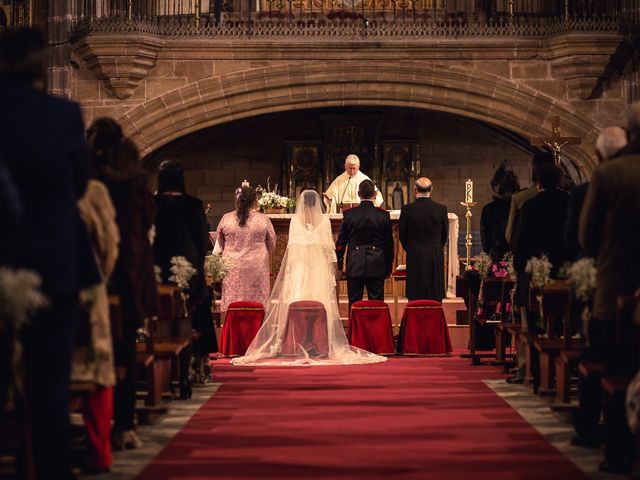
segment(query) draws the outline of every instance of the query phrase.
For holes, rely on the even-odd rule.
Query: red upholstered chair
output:
[[[452,351],[448,328],[441,303],[433,300],[415,300],[409,302],[405,308],[402,320],[398,342],[398,352],[406,354],[444,354]]]
[[[231,356],[240,356],[245,354],[248,347],[255,337],[262,324],[265,314],[264,306],[260,302],[244,301],[238,301],[230,304],[228,308],[227,313],[221,334],[221,344],[220,351],[222,355]]]
[[[391,317],[388,305],[384,302],[379,300],[364,300],[356,302],[352,305],[349,321],[348,336],[349,343],[354,346],[378,354],[389,354],[394,353]]]
[[[297,301],[290,304],[288,312],[287,324],[284,331],[281,353],[283,355],[293,355],[297,356],[303,354],[303,350],[314,357],[329,355],[329,347],[326,310],[321,302],[308,300],[306,301]]]

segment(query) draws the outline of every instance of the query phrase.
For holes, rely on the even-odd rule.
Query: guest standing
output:
[[[393,244],[392,231],[389,213],[385,210],[375,207],[374,203],[377,193],[374,183],[370,180],[365,180],[360,183],[358,194],[361,202],[359,206],[345,210],[336,245],[337,263],[338,269],[342,272],[345,250],[347,255],[345,273],[347,280],[349,311],[353,303],[362,300],[365,286],[369,300],[384,300],[384,280],[391,274],[393,261]]]
[[[88,178],[88,154],[81,111],[78,105],[46,94],[34,85],[43,85],[47,47],[43,34],[33,29],[4,29],[0,34],[0,155],[14,184],[22,205],[22,220],[17,226],[15,252],[11,266],[35,270],[42,279],[42,289],[50,304],[32,318],[25,332],[24,342],[26,390],[30,415],[36,478],[65,480],[73,477],[71,470],[71,441],[68,396],[72,349],[77,327],[78,292],[84,287],[100,282],[100,275],[91,252],[90,241],[76,204],[85,191]]]
[[[275,232],[269,218],[265,215],[256,211],[256,192],[254,188],[244,186],[241,190],[236,200],[236,210],[225,214],[218,225],[218,241],[224,258],[231,262],[231,269],[222,282],[222,290],[221,311],[226,312],[230,303],[243,300],[261,302],[265,307],[270,293],[270,277],[269,252],[274,251],[276,240]]]
[[[142,326],[145,319],[159,315],[157,288],[154,273],[153,253],[149,239],[149,233],[155,218],[155,207],[147,176],[140,166],[138,149],[131,140],[113,138],[113,145],[106,145],[104,155],[96,154],[98,177],[108,187],[116,212],[116,218],[121,238],[119,256],[109,283],[109,292],[119,296],[122,310],[122,338],[113,342],[118,381],[114,393],[113,447],[117,449],[128,448],[140,448],[142,444],[134,430],[136,368],[136,330]],[[89,138],[99,138],[100,124],[94,123],[89,130]]]
[[[208,367],[208,354],[217,350],[217,344],[211,311],[212,303],[211,295],[205,283],[204,263],[208,242],[208,228],[202,201],[186,193],[183,168],[176,160],[166,160],[160,164],[158,172],[158,187],[155,199],[157,208],[154,254],[156,263],[162,270],[162,280],[167,283],[170,277],[171,257],[184,256],[197,271],[190,280],[188,306],[191,318],[193,334],[192,349],[194,369],[199,374],[189,380],[205,380],[209,376]],[[180,387],[185,390],[184,397],[189,388],[186,384]]]
[[[637,358],[621,358],[616,348],[615,327],[617,297],[623,295],[633,295],[640,285],[638,274],[640,267],[640,258],[635,252],[637,248],[637,233],[640,229],[640,129],[640,101],[631,106],[628,117],[627,134],[629,141],[621,156],[600,165],[593,176],[580,217],[579,232],[580,242],[586,253],[597,260],[597,273],[593,315],[589,323],[589,348],[587,353],[591,361],[604,362],[607,373],[611,375],[633,376],[638,367]],[[606,418],[607,427],[605,431],[605,462],[601,463],[600,469],[621,473],[629,470],[633,461],[632,436],[622,414],[619,418]],[[578,435],[584,440],[594,440],[601,409],[600,402],[592,399],[601,399],[599,382],[586,392],[580,384],[580,400],[587,399],[578,412],[578,422],[574,422]],[[622,331],[630,331],[629,326],[621,325]]]
[[[445,296],[444,253],[443,248],[448,238],[448,215],[446,206],[436,203],[430,198],[433,188],[431,180],[424,176],[415,181],[414,190],[416,200],[402,208],[399,223],[399,239],[406,252],[406,295],[409,300],[427,299],[441,301]]]
[[[511,196],[520,189],[518,179],[513,170],[506,169],[506,160],[498,167],[490,184],[495,195],[492,201],[485,205],[482,210],[480,223],[481,233],[481,238],[483,249],[492,259],[493,263],[501,261],[506,253],[511,250],[509,245],[506,240],[505,235],[510,210],[511,200]]]
[[[97,473],[109,471],[112,461],[110,437],[113,414],[113,387],[115,383],[114,359],[109,304],[107,289],[107,282],[113,271],[118,254],[119,233],[115,218],[115,211],[108,190],[102,182],[92,179],[88,184],[85,194],[79,202],[80,213],[86,224],[92,240],[94,254],[98,260],[103,279],[101,283],[83,290],[80,295],[82,302],[90,309],[83,318],[88,334],[85,343],[79,346],[76,340],[71,377],[73,381],[90,382],[97,387],[82,399],[82,412],[90,447],[89,457],[84,471]]]

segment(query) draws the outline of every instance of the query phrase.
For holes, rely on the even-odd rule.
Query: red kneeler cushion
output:
[[[440,302],[429,300],[415,300],[409,302],[404,310],[398,342],[398,352],[405,354],[445,354],[451,352],[452,348],[445,316]]]
[[[222,355],[231,356],[241,356],[245,354],[247,349],[255,337],[263,322],[265,314],[264,306],[259,302],[245,301],[238,301],[230,304],[228,308],[227,313],[221,334],[221,344],[220,351]]]
[[[382,354],[394,354],[391,316],[388,305],[384,302],[379,300],[365,300],[356,302],[352,306],[349,322],[348,335],[349,343],[354,346],[373,353]]]
[[[317,301],[305,300],[307,301],[297,301],[290,304],[288,312],[287,324],[283,336],[281,354],[298,356],[303,354],[303,349],[308,354],[315,357],[327,356],[329,352],[328,332],[326,311],[323,304]]]

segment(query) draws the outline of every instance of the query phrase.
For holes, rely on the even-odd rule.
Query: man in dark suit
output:
[[[407,254],[406,259],[407,276],[406,281],[406,295],[409,300],[426,299],[441,301],[445,296],[444,259],[443,248],[448,238],[448,215],[446,206],[436,203],[430,198],[433,187],[430,179],[423,177],[416,180],[414,188],[416,200],[402,208],[399,223],[399,239]]]
[[[33,450],[37,478],[72,479],[68,393],[72,347],[75,338],[79,290],[100,280],[88,236],[77,207],[77,201],[84,194],[88,173],[88,152],[84,137],[84,127],[79,106],[48,95],[35,86],[43,84],[46,44],[43,35],[32,29],[8,29],[0,33],[0,103],[2,110],[0,117],[0,154],[14,182],[22,204],[24,221],[18,226],[19,244],[13,263],[15,267],[32,269],[42,277],[42,289],[50,304],[32,318],[24,336],[25,367],[27,399],[31,415]]]
[[[568,259],[574,261],[584,256],[584,253],[578,242],[578,225],[581,212],[590,182],[586,182],[573,188],[570,193],[570,199],[567,214],[567,221],[565,227],[565,237],[567,248]],[[616,158],[620,155],[620,151],[626,146],[627,142],[626,131],[620,127],[615,126],[605,128],[599,135],[596,141],[595,149],[599,163]]]
[[[518,226],[513,243],[514,261],[514,268],[518,271],[524,271],[528,259],[545,254],[552,264],[551,276],[555,277],[558,270],[567,257],[564,239],[564,229],[569,198],[569,193],[559,188],[562,174],[559,167],[555,165],[543,165],[538,171],[538,195],[524,203],[521,209]]]
[[[343,261],[347,245],[346,275],[348,288],[349,312],[353,303],[362,300],[365,285],[369,300],[384,300],[384,280],[391,274],[393,259],[393,246],[392,231],[389,213],[382,209],[375,207],[373,202],[377,194],[374,183],[369,180],[365,180],[359,184],[358,194],[361,201],[360,205],[345,211],[336,245],[338,269],[343,271]]]

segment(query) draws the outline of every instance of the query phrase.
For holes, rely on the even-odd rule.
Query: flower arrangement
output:
[[[583,302],[588,302],[596,288],[596,278],[597,270],[594,258],[582,258],[569,266],[567,272],[568,280],[572,285],[577,299]]]
[[[183,256],[173,256],[170,261],[171,265],[170,270],[172,274],[169,278],[169,281],[174,282],[178,287],[178,288],[184,292],[188,291],[191,278],[195,275],[197,271],[187,259]]]
[[[232,264],[229,260],[224,258],[220,255],[209,255],[205,257],[204,269],[205,267],[205,272],[210,278],[212,282],[218,282],[223,280],[229,272],[231,270]]]
[[[491,270],[492,262],[491,258],[486,252],[482,252],[473,258],[473,269],[478,271],[481,279],[485,279]]]
[[[257,199],[257,203],[261,210],[265,211],[267,210],[278,209],[295,208],[295,200],[278,194],[278,185],[276,184],[273,191],[270,190],[269,179],[268,177],[267,179],[267,186],[266,190],[261,186],[256,187]]]
[[[541,257],[533,257],[528,260],[525,269],[526,273],[530,274],[532,283],[536,287],[542,289],[551,282],[550,274],[552,267],[552,265],[547,256],[543,254]]]
[[[3,383],[0,393],[0,408],[12,409],[15,404],[16,396],[24,390],[23,383],[23,363],[22,354],[21,331],[34,313],[48,305],[48,299],[40,292],[41,278],[36,272],[26,269],[14,270],[0,266],[0,336],[2,348],[7,355],[0,359],[8,362],[9,381]]]

